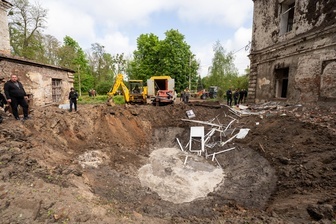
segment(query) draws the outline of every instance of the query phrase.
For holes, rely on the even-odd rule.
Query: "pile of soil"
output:
[[[25,121],[17,121],[9,116],[5,116],[0,131],[0,211],[1,223],[255,223],[335,223],[336,199],[336,124],[336,111],[334,106],[326,105],[285,105],[250,107],[261,113],[253,113],[241,116],[232,113],[231,109],[216,102],[192,102],[187,105],[183,103],[157,107],[150,105],[128,105],[111,107],[104,105],[79,105],[79,110],[71,113],[55,106],[35,108],[31,115],[32,119]],[[223,146],[219,144],[208,151],[218,151],[229,148],[235,149],[216,155],[216,160],[190,153],[192,159],[188,159],[186,166],[193,164],[200,157],[203,163],[223,168],[223,181],[204,197],[181,203],[164,200],[155,189],[145,186],[139,176],[139,170],[150,163],[151,155],[155,150],[167,148],[181,149],[176,140],[177,137],[184,146],[189,142],[190,126],[201,126],[196,122],[185,121],[189,109],[197,116],[191,120],[217,123],[226,127],[231,121],[235,120],[228,128],[225,136],[213,136],[212,142],[223,142],[242,128],[251,129],[244,139],[235,139]],[[185,156],[174,162],[180,164],[185,162]],[[172,169],[166,168],[162,173],[173,174]],[[211,127],[205,124],[205,131],[209,131]],[[162,160],[155,160],[158,164]]]

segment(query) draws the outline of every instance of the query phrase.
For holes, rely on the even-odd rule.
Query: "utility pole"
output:
[[[191,56],[190,54],[189,63],[189,91],[191,91]]]
[[[78,89],[79,93],[79,96],[81,96],[81,86],[80,73],[80,65],[78,65],[78,85],[79,91]]]

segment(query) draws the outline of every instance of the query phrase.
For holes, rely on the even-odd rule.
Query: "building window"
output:
[[[280,69],[276,69],[275,72],[275,97],[278,98],[287,98],[288,82],[289,68],[284,68]]]
[[[62,85],[62,80],[60,79],[52,79],[52,101],[55,102],[59,102],[61,101],[62,87],[61,89]]]
[[[284,1],[284,2],[280,4],[281,13],[280,18],[280,35],[284,34],[292,30],[293,28],[294,18],[295,0],[287,0],[289,1]]]

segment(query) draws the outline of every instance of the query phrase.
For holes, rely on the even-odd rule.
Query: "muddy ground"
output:
[[[56,106],[47,106],[34,109],[31,113],[32,119],[27,121],[15,121],[12,117],[5,115],[4,122],[0,126],[0,223],[144,223],[148,224],[155,223],[335,223],[336,199],[336,105],[251,105],[252,111],[259,114],[237,116],[226,107],[217,103],[192,102],[188,105],[179,103],[172,105],[156,107],[151,105],[131,105],[110,107],[105,105],[79,105],[79,111],[71,113]],[[200,124],[181,120],[187,118],[186,111],[191,110],[197,115],[193,120],[210,121],[222,124],[225,128],[233,119],[237,120],[228,128],[224,139],[214,135],[212,142],[224,142],[242,128],[251,129],[244,139],[236,139],[222,146],[218,145],[208,150],[213,152],[233,147],[235,149],[216,155],[217,161],[190,153],[190,157],[185,161],[185,154],[174,158],[175,162],[188,169],[194,164],[207,164],[223,170],[223,180],[207,195],[187,202],[173,201],[161,196],[155,189],[144,185],[139,175],[139,170],[148,164],[156,149],[175,148],[182,153],[176,140],[177,137],[184,147],[189,140],[190,127]],[[175,192],[177,193],[193,191],[195,187],[191,184]],[[166,167],[161,175],[171,176],[174,169]],[[202,176],[203,182],[212,182],[211,178],[204,180],[207,176]],[[160,158],[156,162],[160,168]],[[207,132],[209,127],[204,125]],[[206,167],[201,165],[195,167]]]

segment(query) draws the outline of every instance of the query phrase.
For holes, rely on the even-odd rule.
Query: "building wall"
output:
[[[254,10],[252,44],[250,57],[251,63],[251,67],[249,89],[249,101],[258,103],[273,100],[284,100],[290,102],[313,102],[336,99],[336,25],[334,25],[336,18],[336,1],[323,1],[295,0],[294,23],[291,31],[281,34],[281,5],[287,1],[277,0],[254,0]],[[279,83],[278,78],[282,71],[287,71],[288,77],[287,93],[285,97],[281,97],[279,93]]]
[[[55,103],[60,104],[64,104],[68,102],[68,96],[70,89],[73,85],[74,78],[73,73],[69,70],[65,70],[55,67],[55,68],[48,66],[42,66],[38,64],[31,63],[27,63],[27,61],[7,60],[0,60],[0,80],[3,79],[3,82],[10,79],[11,74],[15,74],[18,75],[19,80],[23,85],[25,89],[26,93],[30,95],[29,98],[32,103],[29,104],[32,106],[42,106],[48,104]],[[60,98],[58,102],[53,102],[52,91],[52,79],[57,79],[61,80],[60,93]],[[1,86],[1,90],[3,90],[3,83]]]
[[[10,7],[11,6],[8,2],[1,0],[0,1],[0,53],[8,55],[10,54],[10,41],[7,16],[7,11]]]

